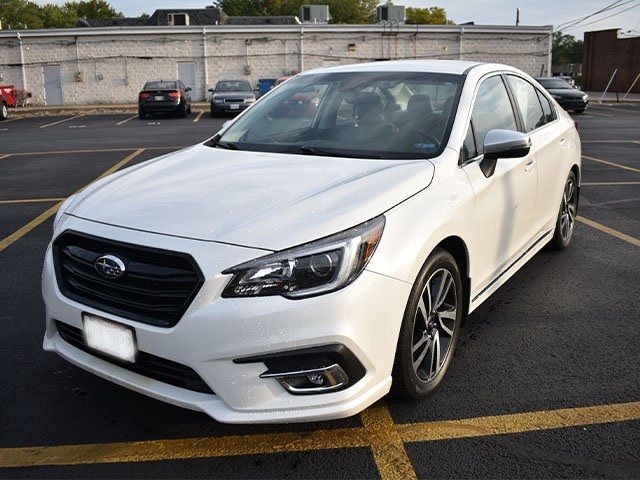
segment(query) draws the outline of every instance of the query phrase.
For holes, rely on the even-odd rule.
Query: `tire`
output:
[[[213,109],[212,109],[210,114],[211,116],[211,118],[216,118],[217,116],[216,111],[215,113]]]
[[[579,191],[576,178],[575,173],[571,170],[565,184],[558,214],[553,238],[548,245],[553,249],[558,250],[565,250],[570,245],[574,230],[578,204],[579,195]]]
[[[188,105],[187,113],[190,114],[192,113],[191,104]]]
[[[143,109],[139,109],[138,114],[140,119],[144,120],[146,118],[146,114]]]
[[[392,374],[392,391],[397,396],[406,399],[423,399],[437,388],[445,376],[453,356],[461,325],[464,307],[463,292],[460,272],[454,257],[444,249],[438,248],[428,258],[419,273],[409,298],[401,326]],[[438,293],[442,281],[448,288],[443,295]],[[440,347],[438,361],[434,361],[436,350],[436,344]],[[447,317],[434,314],[432,310],[442,313],[448,313]],[[423,311],[430,312],[425,323]],[[433,308],[437,301],[441,303]],[[427,294],[427,283],[429,287]]]
[[[179,108],[179,115],[182,119],[183,118],[187,117],[188,113],[187,106],[186,102],[180,107]]]
[[[574,113],[579,114],[580,114],[584,113],[585,109],[574,109]]]
[[[6,120],[8,117],[8,109],[6,103],[2,102],[1,106],[0,107],[0,121]]]

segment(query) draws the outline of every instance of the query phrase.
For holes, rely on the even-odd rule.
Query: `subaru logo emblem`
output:
[[[110,279],[114,279],[119,277],[124,274],[126,268],[124,262],[119,258],[117,256],[108,254],[99,257],[95,262],[94,266],[98,273],[104,277]]]

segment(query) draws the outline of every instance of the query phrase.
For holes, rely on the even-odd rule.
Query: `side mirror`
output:
[[[185,90],[186,92],[190,92],[192,91],[191,87],[186,87]]]
[[[214,93],[215,89],[214,91],[214,88],[210,88],[209,87],[208,92],[213,93]]]
[[[531,147],[531,138],[525,133],[509,130],[495,129],[489,131],[486,135],[484,141],[484,158],[480,163],[480,167],[486,177],[492,176],[495,171],[496,163],[499,158],[522,158],[529,154]]]

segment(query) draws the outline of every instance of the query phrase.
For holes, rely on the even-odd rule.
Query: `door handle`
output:
[[[564,146],[566,143],[566,139],[564,138],[562,138],[559,143],[561,145],[559,146]]]
[[[528,173],[532,171],[534,169],[536,161],[532,159],[533,160],[530,160],[525,164],[524,171]]]

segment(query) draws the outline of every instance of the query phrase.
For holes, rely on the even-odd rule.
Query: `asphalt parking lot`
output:
[[[173,407],[132,392],[87,373],[42,350],[44,308],[40,295],[40,271],[55,212],[63,199],[100,176],[205,139],[217,131],[225,120],[195,114],[186,119],[163,117],[141,120],[131,115],[94,115],[16,119],[0,123],[0,335],[2,427],[0,431],[0,478],[94,477],[99,478],[425,478],[466,477],[519,478],[636,478],[640,477],[640,168],[640,105],[596,105],[577,118],[583,143],[582,184],[578,222],[572,247],[562,253],[542,251],[470,317],[448,376],[436,394],[423,402],[402,402],[389,398],[355,417],[339,421],[312,424],[243,426],[218,424],[205,415]]]

